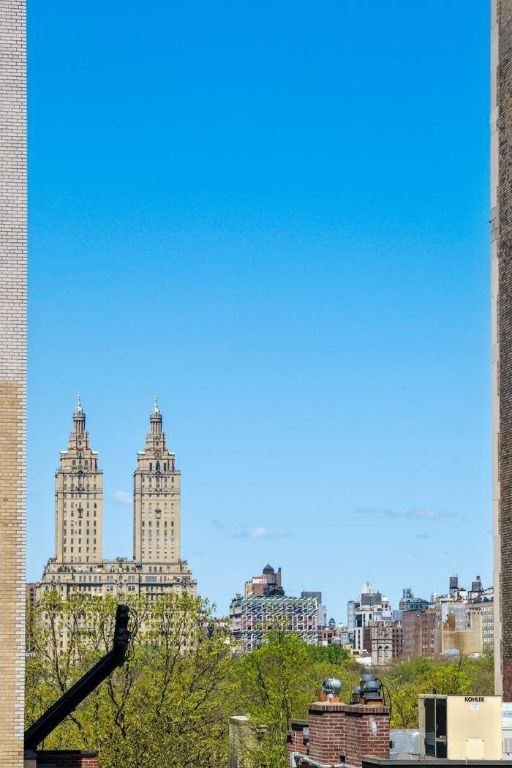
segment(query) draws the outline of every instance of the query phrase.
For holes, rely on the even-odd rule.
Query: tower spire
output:
[[[158,436],[162,435],[162,416],[161,412],[159,408],[157,396],[156,395],[154,399],[153,408],[150,417],[150,436]]]
[[[85,412],[84,412],[81,399],[80,394],[78,394],[77,399],[77,403],[75,411],[73,415],[73,434],[84,434],[85,430]]]

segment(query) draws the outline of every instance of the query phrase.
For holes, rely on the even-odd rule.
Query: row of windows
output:
[[[155,471],[159,472],[161,468],[161,464],[160,461],[156,461],[155,464]],[[168,462],[163,462],[162,465],[162,469],[163,471],[167,471],[168,466]],[[149,471],[153,471],[153,462],[149,462]],[[171,469],[174,469],[174,466],[171,466]]]
[[[175,475],[159,477],[155,477],[155,485],[163,485],[174,484],[175,480]],[[153,478],[151,475],[142,475],[141,480],[142,486],[146,484],[151,486]]]
[[[143,546],[142,551],[142,557],[144,558],[146,557],[151,558],[153,557],[153,553],[151,549],[150,549],[146,551]],[[164,558],[168,558],[168,551],[169,550],[165,549],[163,554]],[[161,551],[159,550],[155,550],[155,555],[161,556]],[[174,549],[171,549],[171,556],[175,555]]]
[[[95,459],[90,459],[90,464],[88,459],[83,460],[83,462],[81,458],[79,459],[78,460],[78,464],[80,467],[83,463],[83,466],[88,467],[90,466],[96,468],[97,464],[97,460]],[[77,460],[73,458],[72,462],[72,466],[76,466],[77,462]]]
[[[93,503],[89,501],[83,502],[81,499],[78,503],[77,501],[77,508],[79,504],[86,503],[87,508],[89,511],[90,507],[90,504]],[[70,509],[74,509],[75,502],[70,502]],[[67,501],[62,502],[65,510],[67,507]],[[97,509],[97,504],[98,503],[94,502],[94,509]],[[80,506],[79,509],[81,508]]]
[[[85,521],[84,519],[84,525],[81,524],[80,520],[76,520],[76,526],[73,525],[73,521],[71,521],[71,525],[68,532],[72,533],[76,532],[81,534],[83,529],[87,531],[87,535],[89,535],[91,531],[91,528],[89,528],[89,520]],[[96,522],[95,520],[92,528],[92,532],[93,536],[96,536]],[[66,527],[66,523],[64,523],[64,537],[68,531],[68,528]],[[85,522],[87,522],[87,528],[85,528]]]
[[[69,547],[69,551],[72,555],[74,553],[74,549],[76,549],[78,553],[82,553],[82,547],[80,546],[76,547],[72,546]],[[65,545],[63,548],[64,553],[68,553],[68,549]],[[89,552],[90,550],[89,546],[88,545],[84,551]]]

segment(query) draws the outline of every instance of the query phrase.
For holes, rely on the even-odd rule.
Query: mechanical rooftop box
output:
[[[501,714],[502,701],[500,696],[464,696],[420,695],[419,703],[420,757],[446,758],[460,760],[502,760]]]

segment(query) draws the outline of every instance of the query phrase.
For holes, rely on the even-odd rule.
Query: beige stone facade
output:
[[[111,560],[104,560],[102,548],[103,514],[103,474],[99,467],[99,456],[91,448],[85,426],[85,413],[80,402],[73,416],[73,427],[67,451],[62,452],[60,466],[56,474],[55,514],[56,534],[56,556],[48,561],[41,581],[35,585],[35,602],[39,601],[43,592],[54,588],[65,600],[75,591],[99,596],[110,595],[129,600],[130,596],[147,595],[151,601],[171,591],[196,596],[196,583],[186,561],[180,560],[180,473],[175,466],[175,454],[168,450],[161,412],[156,403],[150,417],[150,426],[144,451],[137,454],[137,468],[134,474],[134,560],[121,557]]]
[[[85,428],[86,418],[79,398],[76,410],[73,417],[73,429],[70,436],[67,449],[60,454],[60,466],[55,475],[55,510],[56,514],[55,537],[56,560],[62,564],[98,562],[102,558],[103,516],[103,473],[98,467],[98,456],[90,447],[88,434]]]
[[[3,0],[0,4],[0,751],[3,768],[20,768],[23,764],[25,615],[24,552],[25,540],[26,388],[26,123],[25,0]]]
[[[137,454],[137,468],[134,474],[134,560],[143,563],[170,563],[178,561],[180,556],[180,473],[175,467],[175,454],[169,451],[166,444],[166,436],[162,429],[162,416],[156,401],[150,419],[150,430],[146,439],[145,450]]]

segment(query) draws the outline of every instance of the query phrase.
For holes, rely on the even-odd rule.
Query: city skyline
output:
[[[67,449],[60,451],[60,466],[55,473],[55,515],[54,528],[55,548],[53,553],[49,553],[42,581],[40,574],[29,580],[33,585],[40,584],[44,590],[55,584],[55,575],[64,564],[75,564],[62,583],[66,593],[73,588],[72,569],[81,574],[84,566],[89,570],[89,563],[102,572],[116,561],[130,563],[144,562],[148,563],[183,562],[187,579],[193,576],[187,569],[187,559],[180,556],[180,531],[181,525],[180,502],[181,491],[180,487],[181,471],[174,452],[168,448],[166,433],[162,431],[163,415],[155,395],[150,413],[150,430],[146,437],[145,451],[137,451],[137,467],[133,473],[134,483],[132,492],[117,492],[121,506],[130,506],[132,510],[130,524],[133,547],[132,553],[116,551],[109,541],[107,549],[109,556],[104,560],[103,528],[105,519],[103,512],[103,478],[104,472],[99,452],[92,449],[89,432],[86,426],[86,410],[78,393],[72,419],[73,425],[69,436]],[[169,511],[174,519],[174,504],[177,510],[175,521],[171,523],[172,544],[159,543],[158,535],[155,541],[156,549],[152,552],[144,538],[144,519],[151,519],[154,527],[160,525],[161,510],[150,512],[153,507],[165,507],[169,500]],[[168,475],[174,485],[167,490],[167,479],[160,481],[166,485],[159,504],[154,505],[151,485],[143,482],[161,468],[164,478]],[[338,624],[345,624],[344,606],[327,612],[329,618],[333,616]],[[313,594],[302,589],[281,590],[280,594],[295,597]],[[430,601],[435,594],[445,594],[445,589],[431,589],[424,596]],[[85,529],[85,521],[89,516],[90,499],[94,521],[89,532],[89,519]],[[458,581],[459,574],[450,573],[449,578],[450,587],[454,577],[462,588],[465,580]],[[234,585],[230,600],[244,592]],[[155,457],[168,460],[161,466],[154,462]],[[391,606],[398,606],[398,595],[389,601]],[[365,579],[360,585],[369,589],[373,586]],[[401,591],[411,590],[411,585],[404,582]],[[74,506],[80,519],[73,522]],[[281,566],[279,566],[277,580],[281,583]],[[209,594],[198,592],[201,597],[211,599]],[[134,589],[123,582],[123,588]],[[98,584],[93,590],[102,590]],[[73,534],[73,525],[78,526]],[[323,590],[317,585],[319,594]],[[148,512],[143,512],[148,505]],[[78,576],[79,582],[84,577]]]
[[[183,546],[201,591],[226,611],[233,589],[268,561],[282,564],[290,593],[320,589],[332,614],[367,580],[377,584],[386,559],[386,591],[394,601],[409,583],[419,595],[444,585],[446,574],[479,572],[491,584],[488,166],[488,7],[475,3],[464,15],[436,0],[425,10],[400,0],[391,9],[377,6],[366,14],[356,2],[326,4],[323,15],[294,2],[273,7],[199,6],[200,24],[194,10],[158,1],[151,16],[93,2],[85,15],[79,7],[29,7],[30,185],[30,298],[28,576],[38,579],[53,537],[53,478],[77,390],[84,395],[92,435],[105,467],[105,556],[131,552],[125,494],[131,491],[132,451],[144,439],[145,419],[156,390],[166,414],[169,438],[183,472]],[[306,585],[301,568],[306,561],[317,572]],[[359,552],[366,544],[376,554],[362,565]]]

